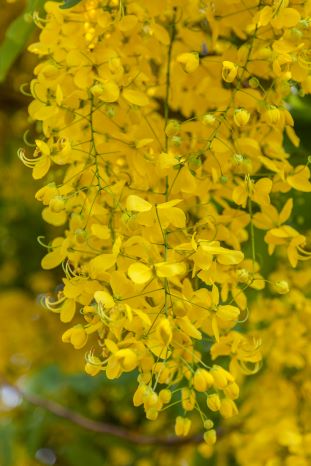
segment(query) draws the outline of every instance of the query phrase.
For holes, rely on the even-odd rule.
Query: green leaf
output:
[[[63,4],[59,7],[62,9],[67,9],[72,7],[80,3],[82,1],[80,0],[65,0],[64,4]]]
[[[15,432],[13,427],[11,423],[2,422],[0,425],[0,464],[3,466],[13,466],[13,451],[12,447],[14,442]]]
[[[23,50],[27,41],[31,34],[34,28],[33,20],[29,21],[30,15],[34,12],[35,8],[40,8],[44,5],[44,0],[28,0],[26,8],[20,16],[11,23],[6,32],[5,37],[0,47],[0,82],[4,81],[10,68],[18,56]]]

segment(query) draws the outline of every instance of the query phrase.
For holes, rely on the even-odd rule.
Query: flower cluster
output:
[[[264,355],[266,370],[254,378],[248,392],[248,397],[240,411],[241,419],[243,423],[243,434],[236,431],[225,439],[220,447],[224,451],[228,451],[234,448],[238,464],[242,466],[251,464],[255,466],[264,464],[276,466],[306,466],[310,464],[311,458],[310,440],[311,436],[311,426],[308,414],[311,408],[311,391],[310,324],[311,302],[305,291],[309,289],[311,276],[305,268],[296,272],[288,273],[288,280],[291,284],[291,290],[282,301],[275,298],[261,299],[253,306],[250,320],[251,324],[261,328],[261,336],[263,340]],[[275,278],[287,272],[283,269],[274,274]]]
[[[311,91],[311,60],[307,52],[310,42],[310,2],[277,0],[265,2],[257,0],[238,1],[160,0],[84,0],[72,9],[62,10],[57,2],[46,2],[46,19],[35,18],[42,30],[39,42],[31,45],[30,50],[41,58],[30,86],[33,99],[28,113],[41,129],[31,156],[22,148],[18,156],[31,168],[35,181],[45,177],[46,183],[35,196],[44,206],[42,219],[58,228],[58,235],[47,245],[48,251],[42,262],[43,269],[52,269],[62,264],[64,272],[63,286],[56,299],[47,297],[44,305],[60,315],[61,322],[74,324],[63,333],[63,341],[72,344],[75,349],[86,348],[86,372],[94,376],[103,370],[111,380],[135,369],[138,373],[138,388],[134,395],[134,406],[144,406],[147,418],[153,420],[172,403],[181,403],[181,415],[176,418],[176,435],[187,436],[191,427],[190,411],[199,411],[206,431],[204,437],[207,447],[215,443],[216,435],[210,416],[217,412],[227,419],[237,413],[238,384],[236,380],[240,373],[254,373],[260,366],[259,341],[251,335],[234,329],[238,322],[242,328],[248,316],[247,289],[262,290],[265,285],[256,256],[255,229],[266,230],[265,240],[271,254],[277,249],[286,249],[292,266],[309,257],[305,237],[288,224],[294,202],[283,197],[292,189],[311,192],[307,159],[293,167],[283,146],[284,133],[295,147],[299,144],[291,115],[284,100],[292,91],[306,93]],[[281,294],[287,292],[287,283],[281,279],[274,285]],[[250,254],[244,254],[248,242]]]

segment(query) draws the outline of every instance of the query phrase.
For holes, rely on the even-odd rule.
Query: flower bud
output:
[[[199,392],[204,392],[212,385],[214,381],[213,377],[207,370],[200,368],[195,371],[195,373],[193,379],[193,387]]]
[[[146,417],[148,420],[152,420],[153,421],[157,419],[158,417],[158,410],[154,407],[151,408],[147,410],[146,411]]]
[[[238,66],[233,63],[234,62],[228,61],[223,61],[222,66],[222,77],[224,81],[229,83],[233,82],[237,75],[238,70]]]
[[[224,392],[228,398],[229,398],[233,400],[237,399],[239,396],[239,386],[234,382],[230,384],[225,388],[224,387]]]
[[[214,115],[210,113],[203,115],[202,120],[203,125],[208,126],[213,126],[216,121],[216,119]]]
[[[162,403],[166,404],[170,402],[172,397],[172,394],[170,390],[168,389],[162,389],[159,393],[159,399],[160,399]]]
[[[145,393],[148,389],[148,387],[144,384],[140,384],[136,390],[133,397],[133,403],[135,407],[142,405],[144,401],[144,397]]]
[[[214,365],[211,370],[211,373],[214,379],[214,386],[218,389],[223,389],[227,386],[229,382],[234,382],[234,379],[232,375],[227,371],[220,366],[216,365]]]
[[[214,422],[212,420],[208,419],[204,421],[204,429],[208,430],[213,428],[214,424]]]
[[[145,409],[148,409],[155,406],[158,403],[159,399],[157,393],[155,393],[149,386],[145,392],[144,391],[143,400]]]
[[[283,280],[282,280],[274,283],[274,289],[275,289],[277,293],[281,294],[285,294],[289,292],[289,285],[287,281]]]
[[[58,213],[65,209],[65,203],[62,197],[60,196],[56,196],[50,200],[49,205],[51,211],[55,213]]]
[[[182,399],[182,405],[183,409],[187,411],[191,411],[193,410],[195,406],[196,396],[194,391],[186,387],[184,388],[183,388],[181,393]]]
[[[213,429],[206,432],[205,432],[203,437],[205,442],[208,444],[206,445],[214,445],[216,442],[216,431]]]
[[[176,419],[175,426],[175,434],[178,436],[187,436],[190,430],[191,426],[191,420],[187,418],[184,418],[180,416],[179,415]]]
[[[277,107],[273,106],[272,106],[264,113],[263,117],[266,122],[267,123],[273,125],[277,124],[279,122],[280,118],[280,111]]]
[[[207,405],[210,410],[214,412],[218,411],[220,409],[221,403],[219,396],[216,394],[212,394],[207,396]]]
[[[64,332],[62,336],[62,341],[66,343],[71,343],[74,347],[76,349],[80,349],[85,346],[88,336],[85,331],[84,327],[80,324],[79,324]]]
[[[220,412],[222,416],[226,419],[231,417],[238,413],[238,410],[235,403],[231,399],[225,398],[222,400],[221,401]]]
[[[245,126],[248,122],[250,118],[250,114],[247,110],[240,108],[242,109],[236,109],[234,113],[233,119],[236,126],[240,127]]]

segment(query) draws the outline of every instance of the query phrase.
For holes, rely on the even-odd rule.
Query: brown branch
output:
[[[40,407],[56,416],[67,420],[87,430],[105,434],[120,438],[128,442],[139,445],[159,445],[168,447],[175,446],[180,446],[191,443],[199,443],[203,441],[203,435],[201,434],[186,437],[168,436],[160,436],[146,435],[134,432],[123,427],[108,423],[96,421],[88,418],[54,401],[45,399],[35,394],[27,393],[22,389],[8,382],[1,377],[1,383],[13,390],[29,403],[35,406]]]

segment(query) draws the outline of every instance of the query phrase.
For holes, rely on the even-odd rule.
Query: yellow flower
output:
[[[198,53],[194,52],[190,53],[183,53],[177,56],[177,62],[180,63],[183,67],[184,71],[188,72],[186,73],[191,73],[195,71],[198,67],[200,62]]]
[[[238,66],[232,62],[230,61],[223,61],[222,66],[222,78],[225,82],[232,83],[235,79],[237,75],[238,70]]]
[[[234,122],[238,127],[241,127],[246,126],[250,118],[250,114],[247,110],[240,108],[241,109],[236,109],[233,116]]]

